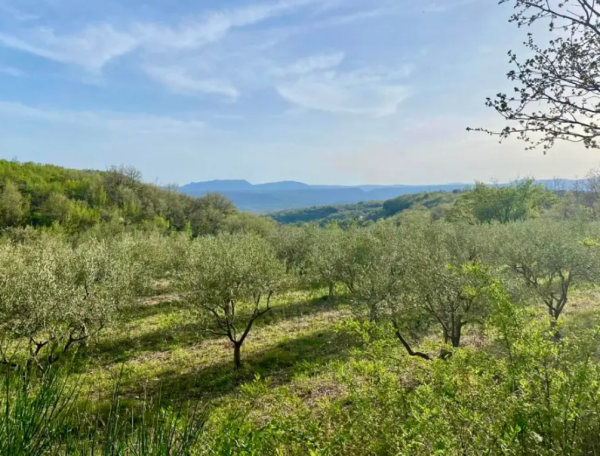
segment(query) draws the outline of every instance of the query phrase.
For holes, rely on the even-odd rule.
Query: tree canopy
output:
[[[106,171],[78,170],[62,168],[58,166],[0,160],[0,228],[11,228],[28,226],[43,227],[59,226],[70,233],[78,233],[103,225],[108,225],[118,231],[130,226],[168,231],[189,231],[195,235],[215,234],[224,230],[243,230],[252,223],[258,226],[257,216],[247,216],[242,223],[227,222],[228,218],[237,215],[237,209],[227,198],[216,194],[209,194],[200,198],[194,198],[180,193],[176,186],[160,186],[144,183],[140,171],[130,167],[113,167]]]

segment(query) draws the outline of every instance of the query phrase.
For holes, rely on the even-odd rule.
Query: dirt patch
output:
[[[149,352],[139,356],[135,358],[130,362],[135,363],[143,363],[155,361],[160,361],[164,362],[169,361],[172,357],[172,352],[168,351],[169,352]]]
[[[315,385],[306,391],[299,395],[304,401],[309,408],[313,408],[317,406],[319,402],[325,399],[332,401],[345,395],[346,391],[345,387],[338,383],[329,382]]]

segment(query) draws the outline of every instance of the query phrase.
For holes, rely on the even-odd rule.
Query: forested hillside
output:
[[[115,231],[126,228],[145,228],[163,231],[188,231],[194,235],[215,233],[222,230],[236,229],[251,225],[269,224],[248,214],[240,214],[229,200],[217,194],[208,194],[201,198],[190,197],[179,192],[176,186],[161,187],[143,182],[141,174],[133,168],[115,167],[107,171],[77,170],[48,165],[0,160],[0,228],[37,227],[52,227],[74,233],[95,229],[108,229]]]
[[[420,212],[435,220],[458,221],[468,223],[517,221],[544,216],[562,219],[573,218],[596,219],[600,213],[600,175],[593,170],[586,179],[563,186],[564,181],[558,181],[557,186],[546,183],[538,183],[532,179],[517,181],[510,185],[490,185],[477,182],[472,188],[447,192],[426,192],[402,196],[382,202],[376,201],[356,204],[336,206],[324,206],[271,213],[270,217],[283,224],[296,224],[313,223],[323,226],[334,223],[344,226],[351,224],[368,225],[378,220],[402,216],[405,212]]]
[[[279,223],[288,224],[315,223],[323,226],[333,222],[344,225],[355,223],[363,225],[384,218],[391,217],[410,209],[432,210],[439,219],[452,204],[461,191],[457,190],[450,192],[427,192],[405,195],[385,201],[372,201],[360,203],[334,206],[321,206],[277,212],[268,215]]]

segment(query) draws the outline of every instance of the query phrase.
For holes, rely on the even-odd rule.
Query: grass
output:
[[[211,442],[212,438],[226,438],[226,431],[221,426],[223,422],[235,422],[237,416],[246,417],[254,430],[270,425],[283,417],[291,423],[300,423],[299,428],[328,425],[327,419],[321,421],[322,416],[338,416],[352,413],[353,385],[369,385],[376,365],[391,373],[402,388],[413,389],[418,383],[419,369],[426,368],[427,362],[407,358],[401,346],[393,339],[365,345],[361,337],[341,325],[352,314],[342,298],[335,302],[322,299],[322,290],[291,292],[274,300],[272,311],[256,324],[243,348],[243,368],[237,372],[233,368],[233,350],[228,340],[207,334],[182,302],[174,294],[142,299],[125,310],[122,324],[103,333],[88,349],[74,379],[93,399],[98,409],[106,411],[110,405],[115,383],[119,381],[121,394],[120,403],[123,407],[137,408],[149,398],[174,407],[183,405],[210,410],[205,445],[222,448],[223,442]],[[598,290],[575,290],[562,319],[564,336],[594,326],[600,315]],[[486,349],[486,342],[482,332],[475,328],[468,330],[462,342],[467,346]],[[425,347],[433,353],[439,341],[439,334],[435,333],[425,340]],[[303,449],[288,454],[306,454]],[[543,305],[539,304],[540,315],[543,316]]]
[[[339,323],[351,315],[343,300],[332,302],[322,299],[322,289],[313,292],[299,291],[289,293],[275,300],[272,311],[256,323],[243,348],[243,369],[237,372],[233,370],[233,350],[228,340],[207,333],[177,296],[172,294],[143,299],[125,310],[123,322],[113,329],[102,333],[98,341],[89,348],[84,365],[80,365],[79,374],[87,390],[99,398],[108,398],[118,377],[125,397],[134,400],[147,395],[158,395],[169,400],[197,399],[204,401],[222,398],[236,394],[240,386],[258,376],[271,379],[271,386],[284,385],[308,373],[312,375],[325,374],[331,370],[330,363],[343,363],[349,359],[353,349],[362,344],[359,339],[343,331],[337,330]],[[600,315],[597,304],[600,295],[597,291],[583,290],[575,293],[565,312],[564,325],[566,333],[594,326]],[[481,337],[475,329],[467,333],[462,343],[481,347]],[[395,356],[402,356],[401,349]]]
[[[347,359],[352,348],[360,342],[347,334],[335,330],[337,324],[350,315],[343,303],[334,303],[322,299],[320,293],[292,292],[275,300],[272,311],[256,323],[243,347],[242,358],[244,365],[241,371],[233,370],[233,350],[228,340],[206,333],[187,308],[172,295],[142,300],[125,311],[124,321],[116,328],[102,333],[98,341],[88,348],[85,365],[80,366],[79,375],[86,389],[99,399],[108,398],[115,382],[118,377],[124,396],[133,401],[148,395],[175,401],[196,399],[204,401],[218,399],[236,393],[241,385],[258,376],[271,378],[272,386],[287,384],[296,376],[309,372],[326,371],[329,362]]]

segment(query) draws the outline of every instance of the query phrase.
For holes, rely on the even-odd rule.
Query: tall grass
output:
[[[0,455],[4,456],[39,455],[53,452],[50,449],[56,444],[69,416],[73,411],[76,395],[76,389],[68,385],[66,376],[59,375],[56,371],[48,371],[40,380],[25,374],[17,372],[5,372],[3,380],[3,393],[0,399]]]
[[[182,456],[189,455],[203,432],[205,416],[202,410],[179,407],[174,410],[163,407],[159,400],[155,403],[146,398],[136,407],[123,407],[118,383],[112,395],[108,412],[94,411],[93,401],[82,398],[78,387],[68,381],[68,373],[63,370],[48,370],[39,378],[12,372],[3,372],[3,392],[0,402],[0,456],[74,455],[147,456]]]

